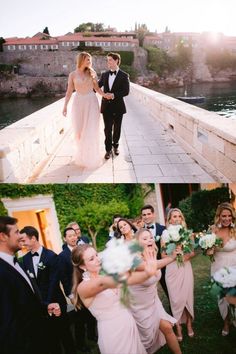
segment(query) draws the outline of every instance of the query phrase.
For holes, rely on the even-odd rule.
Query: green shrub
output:
[[[211,190],[202,190],[195,192],[189,197],[188,197],[179,203],[179,208],[181,209],[185,216],[188,227],[196,231],[202,231],[208,229],[209,225],[213,224],[214,220],[215,212],[217,207],[220,203],[229,201],[229,192],[227,187],[221,187],[223,188],[218,188]]]

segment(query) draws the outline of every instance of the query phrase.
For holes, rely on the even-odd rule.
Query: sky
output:
[[[31,0],[8,0],[3,3],[1,7],[0,18],[0,37],[6,38],[15,36],[20,37],[32,36],[43,29],[47,26],[51,36],[63,35],[69,32],[73,32],[76,27],[85,22],[103,23],[105,27],[115,27],[118,31],[133,30],[135,26],[135,23],[146,24],[150,31],[163,32],[167,25],[171,32],[201,32],[206,31],[221,32],[227,35],[236,36],[236,24],[235,20],[236,6],[236,0],[86,0],[41,0],[38,2]]]

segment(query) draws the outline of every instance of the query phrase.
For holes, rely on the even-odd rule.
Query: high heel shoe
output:
[[[222,330],[222,333],[221,331],[222,336],[228,336],[229,335],[229,331]]]
[[[189,337],[191,338],[195,337],[193,336],[195,335],[193,331],[189,331],[187,332]]]
[[[180,336],[176,336],[176,337],[178,341],[178,342],[182,342],[183,340],[183,336],[182,335]]]

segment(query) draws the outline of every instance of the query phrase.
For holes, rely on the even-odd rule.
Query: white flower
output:
[[[204,249],[211,248],[215,245],[216,239],[216,235],[213,233],[209,234],[207,234],[202,236],[199,240],[199,243],[200,247]]]
[[[218,270],[218,271],[214,273],[213,278],[216,282],[220,284],[223,288],[228,288],[235,287],[236,285],[236,267],[229,267],[227,268],[225,267]]]
[[[102,266],[105,272],[109,274],[121,274],[126,272],[130,270],[132,267],[135,254],[131,254],[129,248],[128,243],[127,243],[122,239],[111,239],[107,245],[107,248],[103,251],[101,256],[102,258]]]
[[[46,268],[46,266],[44,265],[42,261],[38,263],[38,266],[37,264],[38,269],[42,270]]]
[[[154,238],[157,243],[160,239],[160,236],[158,235],[157,234]]]
[[[34,278],[34,274],[31,272],[29,271],[31,270],[27,270],[27,272],[30,278]]]
[[[161,237],[163,242],[166,243],[170,242],[170,236],[168,231],[166,230],[164,230]]]
[[[169,225],[168,230],[168,232],[172,241],[176,242],[180,240],[180,236],[179,232],[182,227],[181,225]]]

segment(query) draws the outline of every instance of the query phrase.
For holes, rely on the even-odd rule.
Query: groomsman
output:
[[[145,205],[141,210],[141,215],[144,223],[144,227],[148,229],[152,234],[155,240],[156,244],[158,248],[157,259],[161,259],[161,245],[160,238],[165,228],[165,226],[155,222],[155,211],[152,205]],[[166,267],[165,267],[161,269],[162,275],[160,281],[160,283],[165,293],[169,300],[169,298],[168,291],[165,280],[165,275]]]
[[[30,273],[34,276],[42,298],[43,303],[47,304],[51,302],[58,302],[60,305],[62,313],[59,318],[52,317],[48,318],[47,324],[50,335],[50,341],[49,343],[52,354],[61,354],[61,344],[64,350],[63,353],[68,354],[72,354],[76,352],[75,347],[70,329],[69,319],[66,312],[67,305],[65,297],[60,287],[58,263],[58,257],[55,252],[42,246],[39,241],[39,234],[37,229],[31,226],[26,226],[19,232],[24,238],[24,245],[29,252],[22,258],[22,266],[26,273]]]
[[[110,52],[107,56],[107,65],[109,70],[102,74],[100,79],[98,82],[99,87],[103,87],[104,93],[111,93],[111,99],[102,98],[101,108],[101,112],[103,115],[105,130],[104,128],[105,138],[105,148],[106,150],[105,159],[109,159],[112,154],[112,147],[113,147],[115,155],[119,155],[119,141],[121,133],[121,127],[123,115],[126,113],[126,108],[124,100],[124,97],[129,94],[130,87],[129,78],[128,74],[121,70],[119,66],[121,62],[121,58],[119,54]]]
[[[71,257],[71,253],[74,247],[77,247],[78,238],[75,231],[71,226],[65,229],[63,234],[65,243],[63,247],[63,251],[59,255],[59,266],[61,274],[61,280],[66,296],[70,299],[73,305],[72,283],[73,267]],[[87,353],[91,350],[87,346],[85,341],[86,333],[86,324],[87,326],[87,338],[94,341],[96,336],[95,332],[96,326],[96,321],[87,308],[85,307],[77,311],[70,311],[71,320],[74,325],[75,331],[75,336],[78,349],[82,352]]]
[[[77,241],[77,245],[83,244],[85,243],[89,244],[90,243],[90,239],[86,235],[82,235],[80,226],[79,225],[76,221],[74,221],[70,222],[67,226],[67,228],[71,228],[74,229],[74,230],[76,234],[78,239]]]
[[[0,216],[0,348],[1,354],[43,354],[49,354],[49,349],[47,345],[47,333],[44,326],[45,320],[48,314],[60,316],[60,306],[56,303],[48,304],[46,308],[42,303],[35,286],[20,266],[14,254],[22,248],[22,237],[19,232],[17,225],[17,219],[6,216]]]

